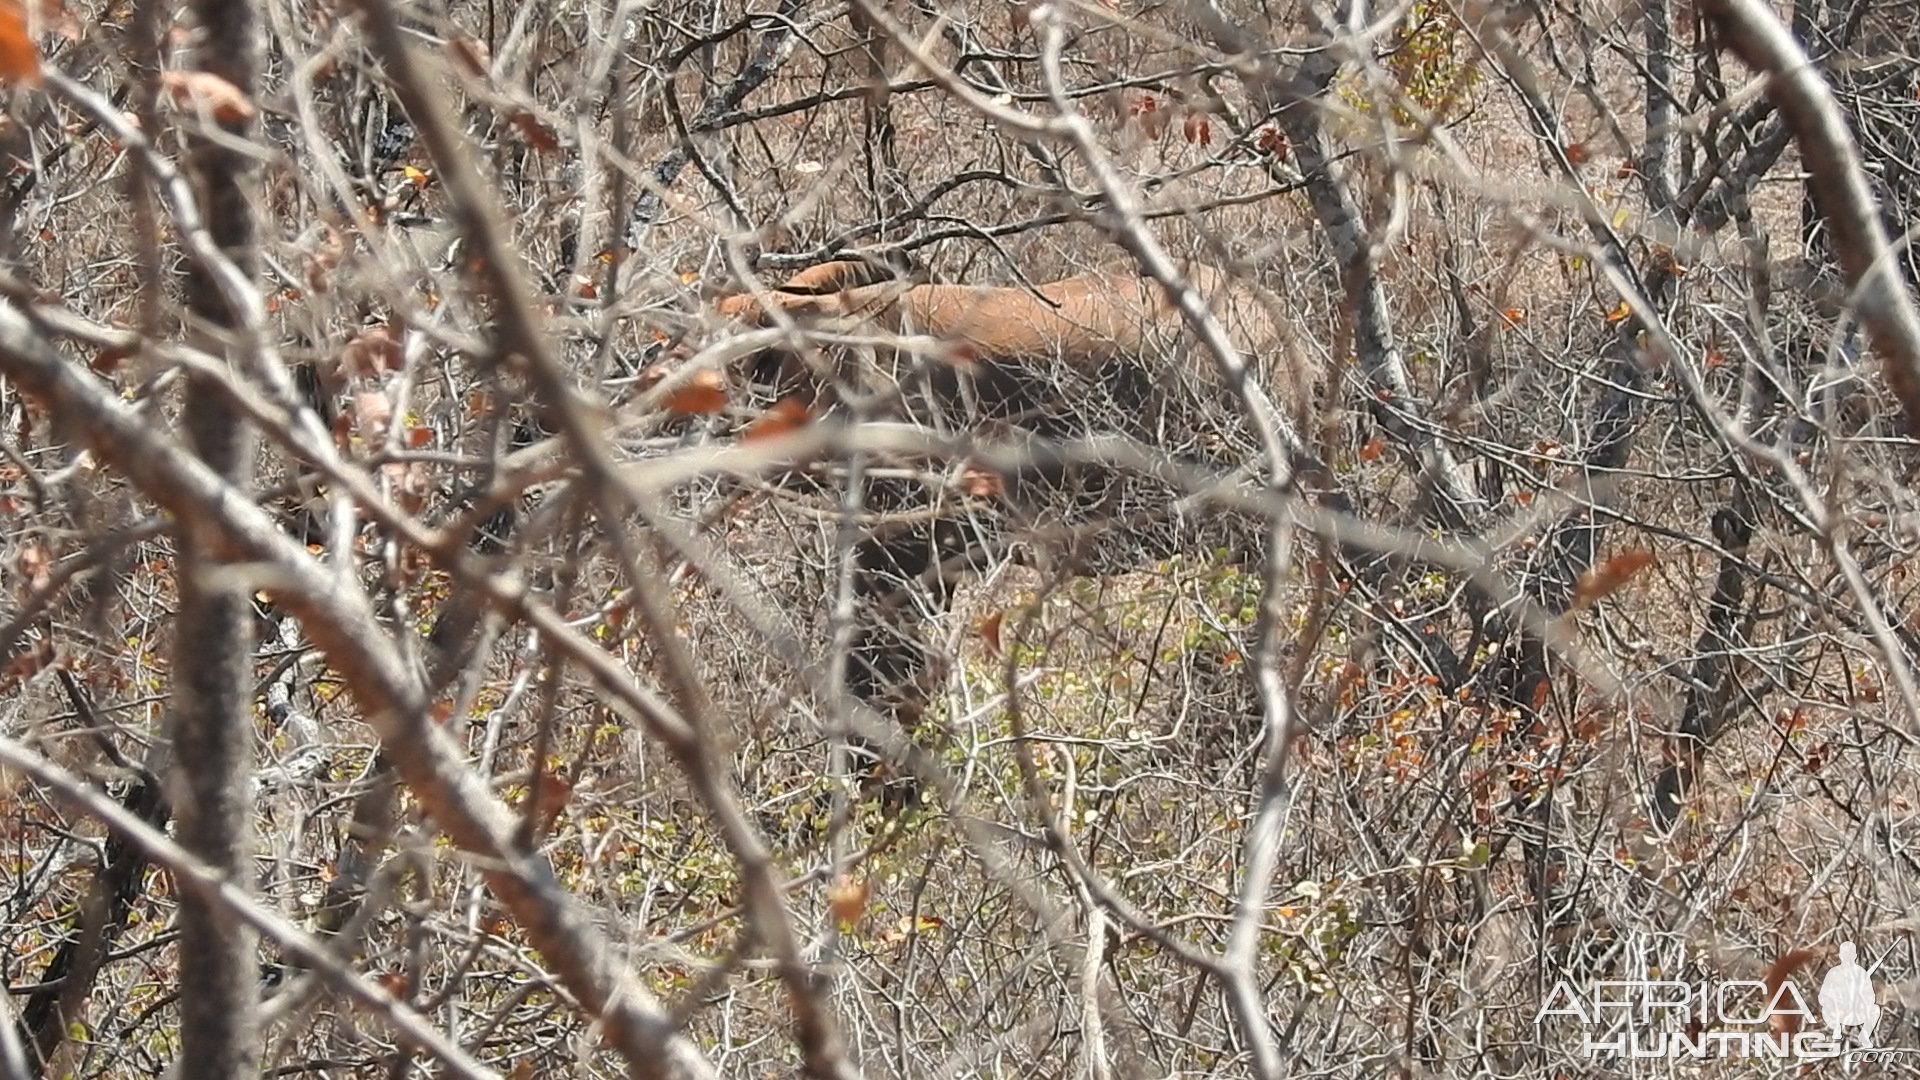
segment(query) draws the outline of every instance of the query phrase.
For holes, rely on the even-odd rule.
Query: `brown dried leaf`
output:
[[[843,923],[852,923],[864,913],[871,889],[867,882],[854,880],[844,873],[838,877],[828,890],[829,905],[835,916]]]
[[[0,0],[0,83],[22,83],[37,87],[41,80],[40,54],[29,27],[23,0]]]
[[[991,655],[997,658],[1004,657],[1002,630],[1004,611],[995,611],[982,620],[979,627],[981,636]]]
[[[526,142],[537,152],[543,154],[552,154],[560,152],[562,148],[555,133],[534,114],[525,110],[518,110],[509,115],[509,119]]]
[[[118,371],[135,353],[133,346],[111,345],[100,349],[89,364],[93,371],[105,375],[110,375]]]
[[[1588,569],[1576,584],[1572,603],[1575,608],[1583,608],[1617,591],[1637,573],[1652,563],[1655,557],[1652,552],[1643,550],[1630,550],[1614,556]]]
[[[574,790],[572,784],[562,776],[549,769],[544,771],[541,780],[538,801],[535,811],[539,824],[538,833],[549,834],[570,800]]]
[[[1782,985],[1804,966],[1821,955],[1822,950],[1803,948],[1788,951],[1777,958],[1766,970],[1762,980],[1769,1003],[1776,1000]],[[1774,1035],[1789,1034],[1799,1031],[1801,1014],[1794,1010],[1769,1011],[1768,1025]]]
[[[252,120],[258,114],[255,105],[238,87],[221,77],[208,72],[174,70],[161,73],[160,84],[180,108],[205,109],[219,122],[227,124],[241,124]]]
[[[55,664],[56,654],[50,638],[36,635],[28,647],[18,652],[4,667],[0,667],[0,691],[10,690]]]
[[[706,369],[696,373],[669,394],[665,403],[669,410],[680,415],[709,415],[725,409],[728,399],[725,377],[718,370]]]
[[[806,405],[797,398],[786,398],[777,402],[746,428],[742,441],[751,442],[774,438],[801,429],[811,422],[812,416]]]

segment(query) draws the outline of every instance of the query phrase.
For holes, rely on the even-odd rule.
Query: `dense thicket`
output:
[[[0,905],[0,1075],[812,1075],[1565,1075],[1594,1069],[1565,1014],[1535,1022],[1556,985],[1658,978],[1815,986],[1849,941],[1881,990],[1880,1044],[1908,1046],[1916,682],[1912,590],[1920,341],[1912,291],[1920,39],[1910,2],[1560,5],[928,2],[316,4],[0,3],[0,174]]]

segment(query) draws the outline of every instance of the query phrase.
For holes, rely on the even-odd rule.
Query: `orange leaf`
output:
[[[0,688],[10,688],[52,666],[57,658],[51,639],[43,637],[31,643],[29,647],[20,652],[0,670]]]
[[[1384,448],[1382,439],[1377,436],[1368,441],[1359,451],[1357,456],[1363,461],[1372,461],[1381,456]]]
[[[838,877],[828,890],[829,905],[837,919],[844,923],[850,923],[856,920],[864,913],[870,890],[868,883],[856,881],[844,874]]]
[[[130,346],[105,346],[95,355],[90,365],[93,370],[101,374],[111,374],[119,370],[126,360],[135,354]]]
[[[1002,634],[1003,612],[997,610],[982,620],[979,627],[980,633],[991,654],[997,658],[1004,656]]]
[[[542,833],[549,833],[570,800],[573,790],[572,784],[564,778],[551,770],[544,770],[542,775],[538,803],[534,809],[540,821]]]
[[[1568,144],[1563,148],[1566,158],[1571,164],[1578,165],[1583,164],[1589,160],[1589,152],[1583,143],[1576,142]]]
[[[1800,968],[1821,955],[1820,949],[1796,949],[1784,953],[1769,966],[1763,976],[1762,982],[1769,1001],[1774,1001],[1783,984],[1795,974]],[[1770,1011],[1768,1023],[1770,1030],[1777,1035],[1794,1033],[1800,1029],[1800,1014],[1791,1011],[1777,1012]]]
[[[722,373],[712,369],[706,369],[696,373],[686,382],[671,392],[666,399],[666,407],[672,412],[682,415],[704,415],[716,413],[725,408],[728,398],[726,382]]]
[[[35,87],[41,82],[39,51],[29,29],[25,7],[23,0],[0,0],[0,83],[24,83]]]
[[[1615,592],[1636,574],[1654,561],[1653,553],[1643,550],[1628,550],[1588,569],[1576,583],[1572,605],[1577,608],[1585,607]]]
[[[776,403],[761,416],[748,426],[743,435],[743,441],[750,442],[773,438],[800,429],[810,422],[811,415],[806,405],[797,398],[786,398]]]
[[[629,600],[624,598],[613,601],[606,609],[603,616],[604,623],[611,628],[618,628],[624,625],[631,612],[631,604]]]
[[[174,70],[163,72],[160,77],[161,87],[172,97],[176,105],[184,108],[205,109],[218,121],[225,124],[243,124],[253,119],[257,111],[250,99],[228,80],[208,72]]]
[[[1616,324],[1625,320],[1630,317],[1632,313],[1630,305],[1626,301],[1622,300],[1612,309],[1606,313],[1605,318],[1609,324]]]
[[[511,114],[509,118],[524,140],[540,154],[550,154],[559,152],[561,148],[557,135],[530,111],[518,110]]]
[[[1508,326],[1516,327],[1522,325],[1526,322],[1526,312],[1524,308],[1515,306],[1504,309],[1501,314]]]

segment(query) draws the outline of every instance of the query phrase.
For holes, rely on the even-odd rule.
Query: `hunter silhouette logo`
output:
[[[1600,980],[1578,989],[1563,980],[1552,988],[1534,1020],[1545,1038],[1550,1031],[1577,1036],[1581,1054],[1588,1059],[1646,1059],[1680,1061],[1745,1058],[1806,1061],[1843,1058],[1848,1063],[1891,1057],[1904,1051],[1876,1046],[1875,1039],[1882,1017],[1871,969],[1860,964],[1853,941],[1838,946],[1838,959],[1821,981],[1816,999],[1809,999],[1792,977],[1795,971],[1819,953],[1814,949],[1794,950],[1780,957],[1763,979],[1705,979],[1695,982],[1664,979]],[[1573,1021],[1572,1030],[1563,1022],[1549,1022],[1556,1017]],[[1817,1016],[1809,1000],[1818,1000]]]
[[[1873,1035],[1879,1021],[1881,1010],[1877,1002],[1869,972],[1857,963],[1855,947],[1851,941],[1839,946],[1839,962],[1825,976],[1818,997],[1822,1016],[1835,1040],[1844,1043],[1849,1028],[1858,1028],[1857,1037],[1862,1047],[1873,1047]]]

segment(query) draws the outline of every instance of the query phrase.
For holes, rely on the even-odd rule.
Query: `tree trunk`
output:
[[[180,533],[180,613],[175,655],[174,740],[177,760],[179,837],[184,846],[245,888],[252,875],[250,769],[252,756],[251,613],[247,594],[216,578],[223,556],[189,520]],[[218,1080],[258,1075],[256,934],[219,910],[189,895],[182,897],[180,924],[181,1045],[184,1074]],[[250,277],[254,261],[254,233],[249,195],[253,170],[250,159],[198,134],[190,140],[189,165],[204,222],[216,247]],[[260,40],[254,10],[246,0],[197,0],[192,7],[199,30],[197,66],[253,96]],[[237,487],[245,488],[252,471],[252,442],[244,424],[209,387],[194,385],[187,392],[182,426],[194,453]],[[218,331],[242,322],[209,268],[195,264],[188,270],[187,295],[191,316],[208,329],[200,345],[235,358],[243,334],[219,340]],[[224,120],[220,125],[237,140],[249,137],[251,124]],[[188,124],[216,123],[208,117],[186,119]]]

